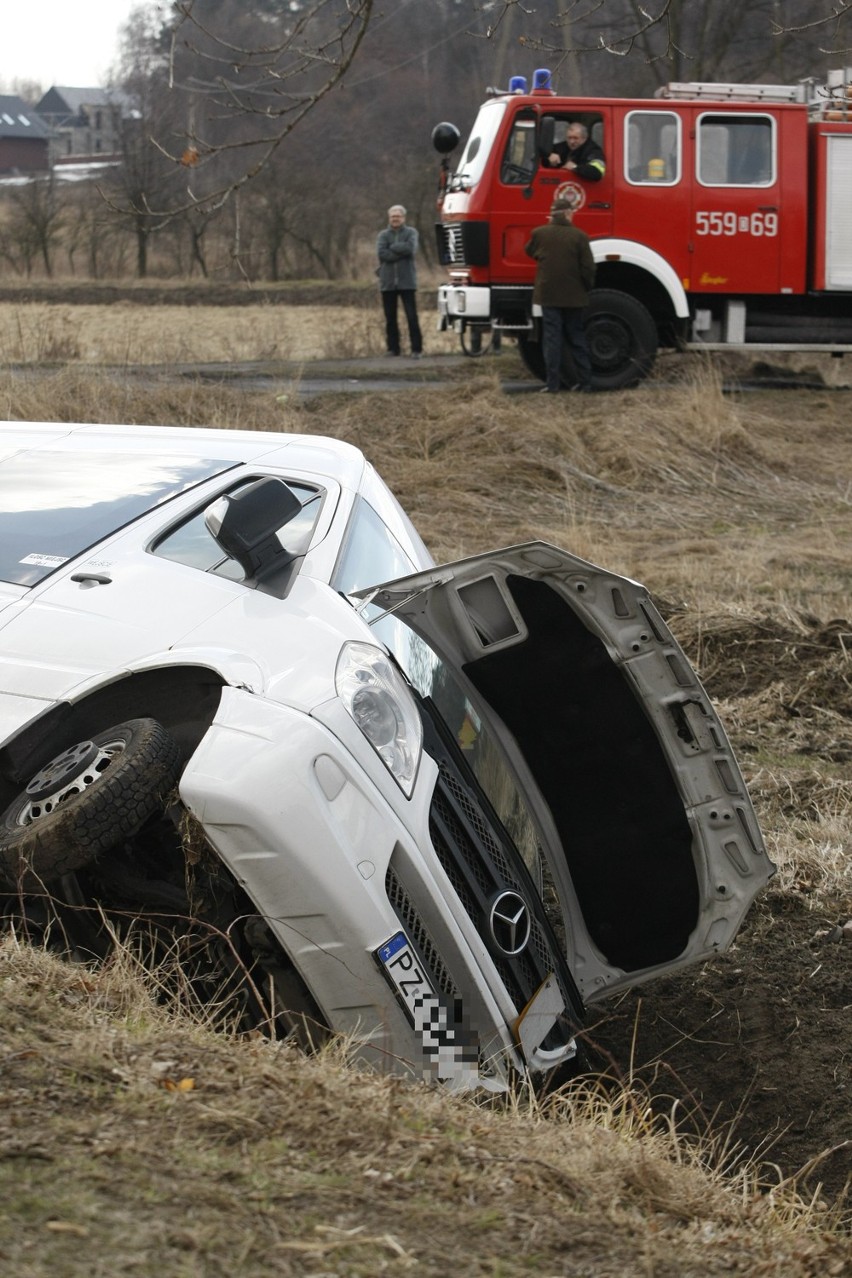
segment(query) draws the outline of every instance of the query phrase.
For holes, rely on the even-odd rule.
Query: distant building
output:
[[[122,120],[128,109],[121,93],[95,87],[82,88],[54,86],[44,94],[36,106],[36,112],[50,127],[53,137],[51,149],[51,162],[53,166],[76,165],[97,162],[117,161],[120,157]]]
[[[0,174],[7,176],[47,174],[50,166],[50,128],[39,114],[26,106],[21,98],[11,95],[0,95]]]

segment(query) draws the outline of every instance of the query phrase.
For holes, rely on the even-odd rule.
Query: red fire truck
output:
[[[454,172],[448,158],[461,136],[451,123],[434,128],[433,143],[443,156],[438,231],[439,254],[450,279],[439,291],[440,324],[475,342],[487,330],[517,338],[524,363],[537,378],[545,375],[531,291],[536,264],[523,251],[533,226],[544,223],[555,196],[576,199],[575,223],[590,235],[598,272],[586,323],[596,390],[631,386],[649,373],[659,347],[695,350],[852,351],[852,69],[830,73],[825,84],[812,80],[795,85],[672,83],[649,99],[563,97],[553,92],[549,70],[536,70],[531,89],[523,77],[513,77],[508,90],[489,90]],[[574,121],[583,124],[605,153],[607,171],[599,181],[584,181],[547,160]],[[565,382],[576,380],[566,352]]]

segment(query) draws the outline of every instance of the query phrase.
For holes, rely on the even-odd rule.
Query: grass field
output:
[[[302,396],[297,380],[260,391],[190,380],[159,383],[105,373],[102,364],[134,364],[142,333],[177,362],[258,357],[223,353],[204,320],[187,339],[184,316],[158,309],[116,334],[116,354],[89,355],[83,315],[70,307],[51,332],[75,332],[79,350],[48,370],[0,368],[0,405],[4,419],[201,424],[334,435],[361,446],[409,510],[437,560],[540,537],[647,583],[701,673],[739,752],[778,872],[730,952],[698,971],[661,981],[603,1007],[589,1025],[591,1046],[620,1079],[604,1088],[595,1078],[543,1107],[525,1095],[493,1107],[353,1071],[342,1045],[321,1060],[305,1061],[285,1046],[232,1039],[204,1025],[202,1010],[157,1003],[155,985],[124,951],[104,972],[74,968],[7,938],[0,952],[0,1095],[0,1262],[19,1277],[131,1274],[373,1275],[385,1272],[551,1278],[846,1275],[852,1265],[849,1201],[842,1194],[852,1171],[852,934],[852,778],[852,454],[849,392],[834,388],[846,370],[824,361],[824,389],[723,394],[718,365],[663,359],[655,380],[631,392],[585,397],[505,394],[503,383],[523,376],[513,353],[466,363],[453,386]],[[377,315],[344,317],[322,309],[299,322],[328,357],[355,358],[375,350]],[[36,364],[29,313],[19,305],[17,327],[3,311],[1,360]]]
[[[385,349],[384,322],[377,292],[371,292],[346,304],[315,307],[273,302],[222,307],[186,304],[176,295],[175,303],[148,307],[126,299],[110,305],[34,302],[0,302],[0,364],[79,363],[116,366],[233,361],[331,359],[383,354]],[[427,350],[449,354],[458,348],[458,340],[453,334],[437,334],[431,293],[421,299],[421,313]]]

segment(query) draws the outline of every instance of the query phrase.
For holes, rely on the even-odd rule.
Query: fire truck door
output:
[[[536,138],[535,117],[529,113],[519,112],[512,125],[501,161],[492,204],[492,264],[494,277],[514,281],[525,274],[532,276],[533,267],[523,250],[533,228],[545,223],[554,197],[570,192],[577,198],[576,223],[592,238],[610,233],[612,226],[612,168],[608,163],[603,177],[598,181],[583,180],[565,168],[549,166],[535,155]],[[609,123],[610,111],[605,109],[588,116],[581,111],[559,111],[556,123],[556,141],[563,139],[570,120],[586,123],[592,138],[606,151],[606,140],[611,134]]]
[[[697,293],[771,293],[779,290],[781,254],[780,219],[780,186],[776,119],[769,113],[727,110],[697,114],[695,135],[692,231],[690,237],[691,261],[687,291]]]
[[[569,124],[580,123],[588,130],[588,139],[603,151],[604,172],[599,180],[578,177],[574,171],[561,168],[540,167],[536,176],[536,187],[543,194],[548,208],[555,196],[568,194],[576,199],[575,221],[592,239],[611,234],[613,219],[613,174],[611,110],[598,108],[593,112],[576,110],[556,112],[555,136],[557,149],[561,145],[564,154]]]

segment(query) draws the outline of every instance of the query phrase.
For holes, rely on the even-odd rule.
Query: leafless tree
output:
[[[176,181],[155,200],[150,191],[128,191],[128,204],[147,225],[200,206],[210,208],[221,203],[262,170],[301,121],[341,79],[354,58],[370,20],[374,0],[248,0],[236,7],[231,0],[174,0],[169,19],[157,32],[155,62],[148,75],[156,90],[156,112],[141,112],[141,128],[146,144],[175,175]],[[135,43],[132,30],[126,44]]]
[[[65,212],[59,192],[59,183],[52,175],[32,180],[11,189],[8,196],[9,214],[4,220],[2,254],[14,267],[29,276],[37,259],[41,258],[45,273],[50,278],[53,273],[53,253],[62,232]]]
[[[783,79],[811,73],[815,54],[828,50],[815,47],[814,34],[831,27],[836,30],[852,7],[852,0],[750,0],[749,5],[719,4],[717,0],[565,0],[557,5],[538,2],[534,7],[525,0],[478,0],[478,33],[500,46],[508,29],[520,30],[519,40],[528,49],[547,56],[551,67],[573,81],[572,91],[588,91],[579,82],[578,65],[589,66],[591,55],[606,55],[594,59],[594,81],[605,84],[616,67],[621,92],[645,77],[658,85],[671,80],[739,80],[761,78],[769,74]]]
[[[784,18],[779,14],[775,24],[776,34],[817,37],[819,51],[831,57],[852,53],[852,0],[823,0],[817,5],[796,6],[795,21],[792,12]],[[786,5],[781,7],[788,9],[793,6]]]

